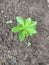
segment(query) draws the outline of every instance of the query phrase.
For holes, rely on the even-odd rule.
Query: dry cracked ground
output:
[[[49,65],[49,0],[0,0],[0,65]],[[11,32],[11,28],[16,25],[17,25],[17,23],[15,19],[16,16],[20,16],[24,18],[25,20],[28,16],[29,17],[33,20],[36,20],[38,22],[37,29],[37,34],[36,34],[31,37],[28,37],[30,38],[24,40],[24,42],[20,42],[18,37],[17,34],[15,34]],[[7,22],[6,24],[7,20],[11,20],[14,22],[11,24],[7,24]],[[27,42],[29,41],[31,42],[31,46],[27,47]]]

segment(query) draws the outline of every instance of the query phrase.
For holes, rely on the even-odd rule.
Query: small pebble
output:
[[[8,16],[5,15],[4,17],[6,18]]]
[[[10,53],[10,50],[7,52]]]
[[[49,3],[49,0],[46,1]]]
[[[3,9],[2,11],[1,9],[1,13],[4,13]]]
[[[9,20],[5,23],[10,24],[12,23],[12,20]]]

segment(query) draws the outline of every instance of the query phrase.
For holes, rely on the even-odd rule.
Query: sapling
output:
[[[18,31],[20,41],[22,41],[26,38],[28,38],[28,36],[31,36],[37,33],[36,28],[37,22],[36,21],[32,21],[31,18],[28,18],[24,20],[22,17],[18,17],[17,15],[16,19],[18,23],[18,25],[13,27],[11,30],[13,33],[17,33]]]

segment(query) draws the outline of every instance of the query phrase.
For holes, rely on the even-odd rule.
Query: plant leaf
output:
[[[22,17],[18,17],[17,15],[16,19],[19,24],[24,25],[24,21]]]
[[[38,24],[37,23],[36,21],[32,21],[29,27],[34,27]]]
[[[18,25],[20,26],[16,26],[11,29],[11,31],[15,33],[21,31],[22,30],[22,26]]]
[[[25,21],[25,24],[27,28],[31,23],[31,18],[27,18]]]
[[[27,46],[30,46],[32,44],[29,42],[28,41]]]
[[[32,36],[32,35],[37,33],[36,29],[34,28],[28,28],[27,30],[29,35]]]
[[[21,42],[22,41],[25,39],[25,31],[21,31],[19,34],[19,38]]]
[[[32,23],[34,26],[37,25],[37,21],[32,21]]]

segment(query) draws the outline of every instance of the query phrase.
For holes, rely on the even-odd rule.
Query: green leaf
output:
[[[12,20],[9,20],[5,23],[10,24],[12,23]]]
[[[27,46],[30,46],[32,44],[29,42],[28,41]]]
[[[29,27],[34,27],[38,24],[37,23],[36,21],[32,21]]]
[[[13,27],[11,31],[15,33],[21,31],[22,30],[22,26],[18,25],[20,26],[17,26]]]
[[[32,21],[31,23],[31,18],[28,18],[24,21],[22,17],[18,17],[17,15],[16,19],[19,24],[19,25],[12,28],[11,31],[15,33],[18,32],[19,32],[19,37],[20,41],[22,41],[26,38],[28,38],[28,36],[32,36],[33,34],[37,33],[36,28],[37,22],[36,21]],[[32,44],[29,42],[28,45],[29,46]]]
[[[30,36],[32,36],[32,35],[37,33],[36,29],[34,28],[28,28],[27,30]]]
[[[24,21],[22,17],[18,17],[17,15],[16,19],[19,24],[24,25]]]
[[[37,25],[37,21],[32,21],[33,26]]]
[[[31,18],[27,18],[25,21],[25,24],[27,28],[31,23]]]
[[[22,41],[25,39],[25,31],[21,31],[19,34],[19,38],[21,42]]]

